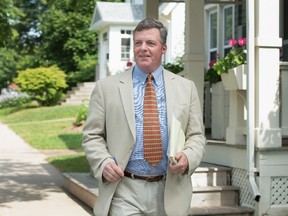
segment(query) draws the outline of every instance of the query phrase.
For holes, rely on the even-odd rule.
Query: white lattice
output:
[[[271,205],[287,205],[288,203],[288,178],[286,177],[272,177],[271,180]]]
[[[242,169],[234,168],[232,170],[232,185],[238,187],[239,189],[240,194],[239,195],[239,203],[242,207],[242,205],[254,207],[256,206],[256,202],[254,201],[253,197],[250,192],[249,188],[249,184],[246,170]]]

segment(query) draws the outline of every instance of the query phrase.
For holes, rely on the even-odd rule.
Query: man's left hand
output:
[[[175,159],[177,160],[177,163],[175,164],[170,163],[169,166],[170,169],[173,174],[181,174],[181,175],[185,173],[189,166],[188,158],[187,157],[184,153],[180,152],[176,153]]]

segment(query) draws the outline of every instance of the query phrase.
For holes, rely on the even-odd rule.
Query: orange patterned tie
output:
[[[156,93],[153,85],[152,82],[153,77],[151,73],[149,73],[148,76],[146,84],[146,89],[144,97],[143,120],[144,121],[143,125],[144,147],[144,156],[145,160],[153,166],[157,166],[157,164],[161,161],[162,157],[162,145],[160,127],[158,113],[158,108],[157,104]]]

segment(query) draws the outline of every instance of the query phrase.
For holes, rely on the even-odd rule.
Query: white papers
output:
[[[177,152],[181,152],[183,149],[185,141],[185,136],[183,131],[181,127],[181,123],[177,120],[174,114],[172,114],[171,130],[170,133],[169,144],[167,154],[171,162],[171,163],[176,164],[177,162],[177,160],[175,158]]]

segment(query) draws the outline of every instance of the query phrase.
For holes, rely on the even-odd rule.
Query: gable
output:
[[[124,3],[106,2],[96,2],[96,4],[90,29],[91,30],[100,31],[98,30],[108,25],[114,24],[130,24],[134,25],[138,23],[139,21],[143,19],[144,16],[143,11],[143,5],[137,4]]]

